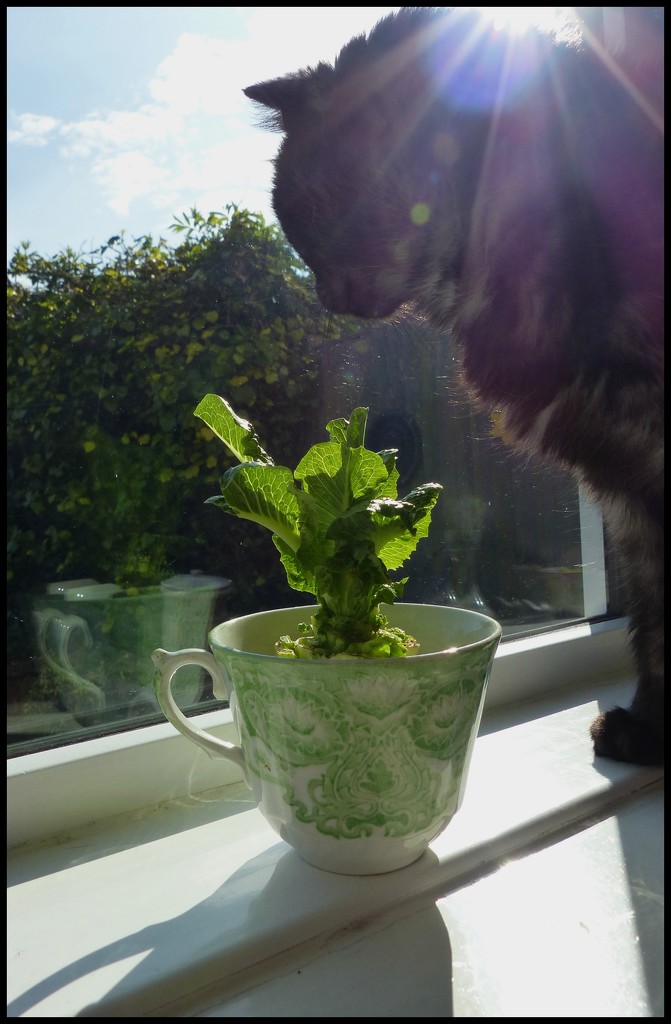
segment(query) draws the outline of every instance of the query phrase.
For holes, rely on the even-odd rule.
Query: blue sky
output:
[[[271,161],[280,139],[258,128],[253,104],[242,95],[243,86],[333,57],[351,36],[367,29],[392,8],[126,7],[9,7],[8,12],[8,256],[24,240],[44,256],[67,247],[88,252],[124,229],[130,237],[147,234],[172,238],[169,226],[175,215],[193,206],[205,214],[232,201],[270,216]]]

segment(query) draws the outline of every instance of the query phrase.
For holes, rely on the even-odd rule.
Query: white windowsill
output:
[[[154,726],[8,759],[8,841],[10,846],[52,837],[87,823],[197,794],[242,779],[235,766],[222,760],[212,760],[166,722]],[[485,717],[499,707],[535,700],[538,694],[580,689],[627,675],[633,671],[626,639],[626,622],[620,619],[589,624],[579,624],[519,640],[506,640],[499,646],[488,687]],[[200,715],[199,726],[235,743],[236,733],[228,708]]]
[[[556,948],[558,978],[568,956],[602,974],[597,1013],[584,992],[546,993],[547,1004],[527,1006],[533,1016],[656,1016],[660,1001],[661,847],[653,832],[636,840],[637,828],[655,829],[661,818],[661,771],[593,760],[587,729],[598,707],[628,701],[633,683],[615,670],[614,629],[587,630],[581,664],[595,662],[576,687],[530,701],[527,669],[549,671],[548,641],[516,641],[501,648],[489,694],[507,691],[507,700],[487,713],[476,745],[463,808],[421,861],[402,871],[363,879],[331,875],[303,863],[269,828],[239,781],[212,789],[211,777],[221,783],[222,762],[210,762],[166,725],[129,735],[120,754],[119,737],[57,752],[10,760],[10,839],[26,844],[9,851],[9,1016],[525,1016],[507,957],[524,930],[540,949],[549,932],[559,942],[568,926],[565,920],[529,918],[546,894],[561,891],[560,919],[574,899],[581,924],[600,940],[584,947],[581,929]],[[512,857],[525,865],[525,879],[548,878],[525,908],[520,902],[502,934],[499,917],[477,930],[496,889],[501,899],[514,891],[515,871],[496,868]],[[650,897],[645,944],[628,927],[641,908],[627,901],[623,877],[633,892]],[[591,888],[611,893],[597,908],[572,880],[594,854],[589,876]],[[153,801],[122,806],[133,775],[158,797]],[[98,792],[98,823],[91,823],[89,799],[73,800],[83,775]],[[609,828],[635,819],[623,875],[622,851]],[[43,792],[53,786],[54,799],[68,797],[75,808],[66,826]],[[499,952],[482,960],[476,952],[493,933],[499,935]],[[23,803],[40,802],[42,829],[36,824]],[[632,875],[633,849],[652,858]],[[72,832],[50,840],[55,824]]]

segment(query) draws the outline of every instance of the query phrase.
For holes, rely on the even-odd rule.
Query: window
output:
[[[279,140],[258,128],[242,87],[333,56],[349,37],[370,27],[388,8],[163,8],[158,19],[151,8],[9,8],[9,505],[8,698],[9,753],[22,754],[162,721],[151,687],[153,648],[205,645],[209,626],[233,614],[309,602],[289,589],[270,537],[205,505],[228,463],[221,447],[192,415],[206,392],[223,394],[254,423],[273,457],[293,467],[309,445],[323,438],[327,420],[369,406],[369,447],[396,447],[403,487],[434,479],[445,485],[430,534],[413,557],[405,600],[461,604],[499,618],[508,637],[613,613],[617,608],[617,575],[607,561],[600,518],[565,474],[531,466],[505,449],[489,416],[475,411],[460,388],[458,362],[449,338],[415,322],[373,325],[323,315],[308,274],[271,220],[269,160]],[[209,680],[196,669],[180,678],[181,704],[189,714],[213,707]]]

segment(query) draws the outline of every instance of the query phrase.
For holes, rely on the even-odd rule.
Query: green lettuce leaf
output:
[[[380,611],[380,603],[391,603],[402,595],[405,579],[393,580],[388,573],[401,567],[414,551],[418,541],[427,536],[432,511],[442,486],[426,483],[399,500],[397,493],[398,474],[394,449],[375,453],[364,447],[368,409],[356,408],[348,419],[336,419],[327,424],[328,441],[315,444],[300,461],[294,472],[275,463],[262,447],[252,424],[236,414],[228,402],[219,396],[207,394],[194,411],[221,440],[240,464],[226,471],[221,479],[221,494],[207,500],[229,514],[258,523],[271,531],[291,588],[314,594],[319,605],[312,619],[311,631],[301,638],[300,649],[284,645],[282,654],[296,656],[352,653],[361,656],[401,656],[408,648],[402,633],[389,632],[387,621]],[[380,638],[382,629],[387,629],[384,642]]]
[[[223,442],[232,454],[241,462],[255,461],[273,465],[273,461],[262,448],[252,424],[238,416],[227,401],[220,396],[209,394],[204,397],[196,408],[194,414],[203,420],[206,424]]]
[[[296,550],[301,542],[300,525],[302,496],[295,484],[291,470],[282,466],[256,462],[247,462],[226,471],[221,480],[221,496],[210,497],[205,503],[213,504],[230,514],[253,521],[271,530],[292,550]]]

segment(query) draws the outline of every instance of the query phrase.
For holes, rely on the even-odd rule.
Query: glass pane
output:
[[[429,534],[412,557],[404,599],[471,607],[497,617],[507,635],[581,618],[585,613],[579,492],[570,477],[519,461],[495,435],[490,417],[475,411],[460,387],[458,364],[448,338],[419,324],[381,325],[328,339],[312,317],[303,319],[303,335],[287,350],[273,300],[267,300],[254,323],[253,345],[217,343],[189,358],[199,327],[165,351],[158,341],[143,345],[143,334],[129,323],[118,328],[112,315],[104,344],[64,337],[42,356],[40,415],[25,399],[35,379],[25,327],[10,332],[10,475],[23,486],[10,489],[9,745],[15,753],[157,720],[150,655],[154,647],[204,646],[210,625],[229,616],[276,606],[310,603],[309,596],[290,590],[269,534],[253,524],[232,519],[203,501],[218,490],[218,478],[231,460],[191,414],[203,394],[216,388],[256,425],[263,446],[278,462],[293,467],[310,444],[326,439],[325,422],[365,404],[369,409],[367,446],[398,449],[399,494],[432,479],[444,485]],[[178,688],[184,710],[201,710],[212,697],[208,675],[195,668],[180,671]],[[96,370],[78,375],[77,399],[60,378],[88,356]],[[99,377],[106,363],[109,399],[101,404],[93,430],[90,412],[100,401]],[[76,330],[89,336],[88,317],[82,313]],[[256,339],[266,333],[267,353],[260,355]],[[294,287],[305,292],[304,278],[296,274]],[[158,363],[160,386],[152,386]]]
[[[20,227],[9,253],[8,552],[8,748],[13,755],[162,720],[152,691],[152,649],[204,646],[210,626],[232,615],[311,601],[290,588],[269,533],[204,504],[232,460],[192,412],[206,392],[222,394],[256,426],[263,445],[278,463],[293,467],[311,444],[326,439],[325,423],[362,405],[369,407],[367,446],[398,449],[401,494],[428,480],[444,485],[429,534],[409,564],[405,600],[456,604],[485,611],[500,620],[508,636],[605,612],[606,581],[601,530],[570,477],[529,465],[504,446],[489,415],[476,411],[460,387],[458,359],[449,339],[418,321],[375,325],[324,316],[308,274],[268,219],[239,205],[240,187],[218,190],[218,214],[176,200],[155,231],[156,218],[140,218],[107,194],[116,229],[75,250],[79,238],[52,197],[42,146],[63,122],[62,100],[25,78],[17,52],[36,74],[40,49],[56,41],[56,56],[70,52],[66,24],[72,8],[14,8],[9,28],[17,45],[9,76],[16,123],[9,141],[24,146],[19,160],[10,146],[10,215]],[[201,40],[248,38],[261,8],[164,8],[167,20],[152,47],[154,67],[120,59],[115,79],[163,68],[153,82],[166,81],[165,57],[178,55],[180,31],[198,30]],[[99,122],[73,91],[78,66],[65,59],[48,64],[48,83],[68,83],[81,148],[104,124],[122,126],[110,116]],[[150,8],[88,8],[78,37],[94,46],[113,9],[130,33],[130,17],[160,21]],[[212,706],[210,679],[198,669],[181,670],[177,687],[187,714]],[[62,188],[90,187],[90,173],[74,143],[51,156],[58,175],[74,160],[76,171]],[[252,180],[268,174],[257,194],[268,196],[270,171],[262,157],[230,143]],[[315,52],[331,59],[335,37],[323,26]],[[384,9],[368,9],[369,25],[341,25],[342,40],[373,23]],[[90,57],[85,66],[91,83],[112,71]],[[256,79],[238,60],[235,89]],[[44,242],[36,248],[15,240],[43,230]],[[135,118],[141,107],[125,91],[120,101]],[[34,118],[30,110],[53,110],[54,118]],[[124,234],[129,219],[139,229]],[[296,66],[313,58],[295,55]],[[93,230],[94,202],[87,208]]]
[[[497,436],[490,416],[476,412],[459,384],[459,363],[448,338],[416,322],[370,329],[333,347],[322,357],[325,414],[330,415],[361,403],[370,407],[368,440],[372,447],[397,447],[402,491],[432,479],[443,484],[444,490],[434,512],[430,534],[414,555],[404,599],[457,604],[496,616],[509,633],[584,615],[578,493],[575,484],[565,473],[543,472],[512,456]]]

